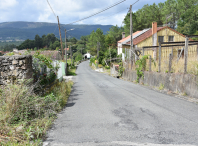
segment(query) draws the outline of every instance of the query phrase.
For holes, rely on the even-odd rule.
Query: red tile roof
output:
[[[67,52],[69,49],[70,48],[67,48]],[[66,50],[66,48],[63,49]]]
[[[141,35],[139,36],[134,39],[133,40],[133,44],[136,45],[148,38],[152,36],[152,27],[151,29],[147,31]],[[163,27],[159,27],[157,28],[157,32],[158,32],[166,28],[167,28],[184,37],[186,37],[184,35],[180,33],[175,30],[170,28],[170,27],[165,26]],[[130,41],[125,44],[131,45],[130,44],[131,42]],[[189,38],[190,42],[191,41],[193,40]]]
[[[129,39],[130,39],[131,35],[128,36],[117,42],[120,43],[121,43]],[[139,33],[140,32],[142,31],[135,31],[137,32],[133,33],[133,36]]]
[[[133,40],[133,44],[136,45],[139,43],[152,36],[152,29],[151,29],[147,31],[146,32],[139,36],[134,39]],[[158,27],[157,30],[157,32],[165,28],[166,27]],[[130,44],[130,41],[125,44],[127,44],[131,45]]]

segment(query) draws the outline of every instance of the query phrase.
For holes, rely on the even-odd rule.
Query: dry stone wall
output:
[[[26,55],[18,55],[16,56],[0,56],[0,84],[5,84],[13,82],[17,79],[29,79],[33,77],[32,60],[32,56],[30,55],[24,56]]]
[[[140,83],[143,83],[151,87],[159,87],[161,83],[163,86],[164,84],[164,88],[170,91],[172,91],[176,93],[184,93],[191,97],[198,98],[198,77],[194,75],[189,74],[175,73],[164,73],[150,72],[146,72],[145,70],[144,74],[144,78],[142,78],[140,79]],[[137,76],[136,71],[125,70],[122,76],[125,80],[131,81],[135,81],[137,80]]]

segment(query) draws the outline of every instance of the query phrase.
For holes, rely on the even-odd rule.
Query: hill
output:
[[[58,26],[56,23],[36,22],[2,22],[4,23],[0,23],[0,41],[3,40],[11,40],[16,41],[30,39],[34,39],[35,35],[38,34],[39,36],[46,35],[49,33],[54,33],[56,37],[60,38],[59,37],[59,33]],[[107,32],[112,25],[68,25],[61,24],[61,33],[64,38],[65,31],[64,33],[64,29],[68,30],[71,29],[75,29],[67,33],[67,37],[76,37],[77,39],[81,39],[79,38],[84,35],[89,35],[94,29],[94,31],[98,28],[102,29],[105,35],[106,31]]]

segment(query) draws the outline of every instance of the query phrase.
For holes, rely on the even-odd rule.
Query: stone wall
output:
[[[194,76],[196,75],[177,73],[166,73],[148,72],[144,72],[144,78],[142,79],[140,79],[140,83],[143,83],[151,87],[159,87],[161,83],[163,86],[164,84],[164,88],[168,90],[176,93],[180,93],[184,94],[185,93],[189,96],[191,97],[198,98],[198,77]],[[123,78],[129,81],[134,81],[138,78],[137,77],[136,71],[133,71],[125,70],[123,74]]]
[[[17,79],[28,79],[32,78],[33,74],[32,63],[32,56],[30,55],[25,56],[21,55],[16,55],[18,56],[0,56],[0,84],[5,84],[10,83],[16,80]]]

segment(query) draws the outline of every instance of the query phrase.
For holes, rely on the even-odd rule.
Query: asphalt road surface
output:
[[[89,62],[87,61],[80,64],[77,70],[77,77],[68,103],[66,107],[58,116],[52,129],[48,132],[46,140],[43,145],[46,146],[143,146],[147,145],[152,146],[162,146],[166,145],[170,146],[175,145],[177,146],[198,145],[198,104],[192,103],[179,98],[163,94],[135,84],[130,82],[124,81],[123,80],[111,77],[102,73],[98,73],[92,70],[89,66]]]

